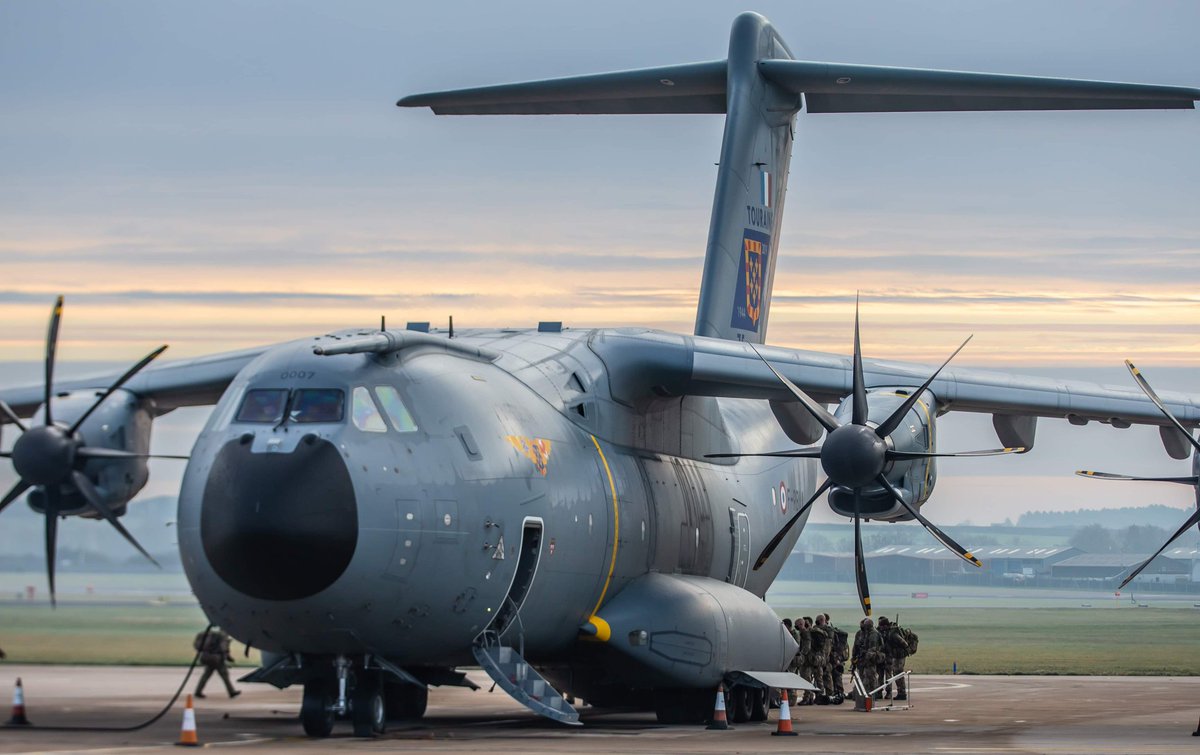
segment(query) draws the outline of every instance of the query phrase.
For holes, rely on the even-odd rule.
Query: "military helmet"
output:
[[[890,620],[885,616],[881,616],[879,619],[879,625],[890,625]]]

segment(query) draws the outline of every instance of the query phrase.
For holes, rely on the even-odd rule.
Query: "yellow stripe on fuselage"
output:
[[[600,445],[595,436],[591,436],[606,474],[611,493],[613,505],[613,541],[609,567],[603,588],[595,606],[591,612],[591,616],[595,616],[603,601],[611,582],[615,566],[618,548],[619,536],[619,515],[618,500],[613,475]]]

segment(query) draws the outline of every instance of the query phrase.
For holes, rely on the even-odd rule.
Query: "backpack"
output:
[[[843,658],[849,657],[848,638],[848,633],[838,628],[834,628],[835,637],[834,642],[834,652],[839,654]]]
[[[908,628],[898,627],[908,645],[908,655],[911,656],[916,654],[918,646],[918,634]]]

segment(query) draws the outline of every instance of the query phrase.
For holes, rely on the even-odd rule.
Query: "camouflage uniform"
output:
[[[903,672],[909,651],[908,643],[898,625],[891,624],[885,617],[880,619],[880,632],[884,640],[884,647],[887,660],[885,665],[887,678]],[[896,699],[901,700],[907,699],[907,689],[905,677],[901,676],[895,680]],[[892,684],[885,691],[890,698],[892,690]]]
[[[797,620],[795,625],[799,636],[800,651],[797,655],[799,663],[799,674],[810,683],[814,683],[816,669],[813,648],[813,632],[810,620],[806,617]],[[814,693],[810,691],[805,691],[799,705],[812,705],[815,700]]]
[[[845,670],[845,663],[848,659],[848,635],[832,625],[826,616],[826,623],[833,633],[834,637],[830,660],[830,666],[832,689],[836,704],[840,704],[845,698],[845,692],[843,682],[843,677]]]
[[[833,632],[825,622],[823,615],[817,617],[817,623],[813,629],[813,646],[816,676],[814,682],[822,690],[817,699],[819,704],[826,704],[832,692],[833,686],[830,661],[833,642]]]
[[[794,627],[791,619],[785,617],[782,622],[786,629],[798,646],[798,650],[789,663],[787,671],[793,673],[799,673],[800,667],[800,651],[801,637]],[[789,688],[786,692],[789,704],[794,706],[796,703],[796,690]]]
[[[214,672],[219,674],[231,699],[242,693],[233,687],[226,664],[233,661],[230,651],[231,638],[220,629],[214,628],[207,633],[201,632],[195,637],[193,645],[195,650],[199,651],[199,658],[205,669],[196,687],[195,694],[196,698],[204,698],[203,689]]]
[[[854,667],[862,681],[866,691],[869,692],[879,685],[878,671],[880,663],[885,659],[882,638],[870,619],[864,619],[855,637],[852,658]],[[883,697],[881,692],[875,695],[876,699]]]

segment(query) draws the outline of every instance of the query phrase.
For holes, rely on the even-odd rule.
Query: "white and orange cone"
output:
[[[772,736],[798,736],[797,732],[793,731],[791,715],[786,692],[785,690],[780,697],[778,723],[776,731],[772,732]]]
[[[21,679],[17,677],[13,697],[12,715],[5,725],[12,726],[18,726],[31,725],[26,715],[23,686]]]
[[[179,741],[175,744],[179,746],[195,747],[199,746],[194,708],[192,694],[187,694],[186,703],[183,713],[182,727]]]
[[[706,728],[709,730],[725,730],[729,729],[727,721],[724,688],[722,683],[717,690],[714,710],[711,722]]]

